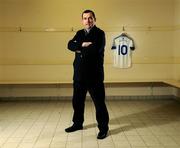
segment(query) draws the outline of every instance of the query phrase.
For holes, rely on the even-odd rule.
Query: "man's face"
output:
[[[86,29],[88,29],[92,28],[95,24],[95,19],[92,14],[93,13],[84,13],[82,17],[82,23]]]

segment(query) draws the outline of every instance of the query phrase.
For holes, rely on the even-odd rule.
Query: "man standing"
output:
[[[94,12],[91,10],[85,10],[82,14],[82,24],[84,25],[84,29],[78,31],[72,40],[68,41],[68,49],[75,52],[75,57],[73,65],[74,66],[73,87],[73,97],[72,102],[74,111],[73,118],[73,125],[64,130],[67,132],[72,132],[83,129],[84,114],[85,100],[87,91],[88,91],[95,105],[96,113],[96,119],[98,123],[99,132],[97,138],[99,139],[103,139],[107,136],[109,128],[108,125],[109,121],[109,117],[105,102],[105,98],[104,77],[104,70],[103,66],[104,60],[105,32],[95,26],[96,18]]]

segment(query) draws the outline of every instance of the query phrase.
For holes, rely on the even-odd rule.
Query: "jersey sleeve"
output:
[[[132,39],[130,42],[130,48],[131,50],[135,50],[134,41]]]
[[[112,50],[116,49],[115,39],[113,39],[113,41],[111,49]]]

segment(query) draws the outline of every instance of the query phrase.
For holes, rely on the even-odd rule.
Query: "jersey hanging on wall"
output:
[[[131,67],[132,63],[131,57],[132,55],[132,50],[136,49],[135,48],[133,39],[126,34],[127,33],[122,33],[121,35],[113,39],[113,44],[111,49],[113,50],[114,61],[113,64],[114,67],[123,68],[127,68]]]

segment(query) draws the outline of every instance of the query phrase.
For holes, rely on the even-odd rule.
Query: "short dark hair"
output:
[[[86,9],[88,10],[84,10],[82,14],[82,18],[83,18],[83,14],[86,13],[91,13],[95,20],[96,20],[96,18],[95,14],[92,10]]]

